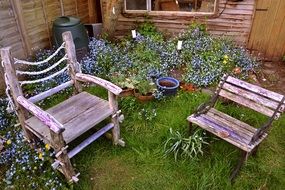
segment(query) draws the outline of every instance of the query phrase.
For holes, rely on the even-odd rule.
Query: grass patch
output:
[[[77,189],[156,189],[160,187],[164,189],[278,189],[282,189],[285,184],[284,146],[285,142],[283,137],[285,133],[285,129],[281,127],[285,122],[284,116],[280,121],[275,122],[269,137],[263,142],[259,150],[257,157],[250,157],[245,167],[243,167],[234,185],[230,184],[228,179],[231,171],[238,161],[239,153],[238,149],[224,141],[215,139],[206,150],[204,156],[199,156],[199,159],[178,160],[176,163],[172,156],[164,157],[163,144],[167,138],[170,127],[174,129],[187,131],[187,126],[186,117],[194,111],[200,103],[205,102],[210,96],[200,93],[183,93],[179,92],[178,96],[160,101],[151,102],[146,104],[139,103],[133,98],[122,98],[120,104],[126,119],[121,126],[122,136],[126,142],[126,148],[112,146],[111,142],[103,138],[94,143],[77,156],[73,161],[81,174],[80,184],[73,186]],[[220,110],[225,110],[229,113],[252,124],[255,123],[262,124],[265,119],[254,112],[229,104],[225,105],[220,103],[218,106]],[[156,109],[157,116],[151,121],[144,121],[140,119],[138,114],[141,109]]]
[[[78,190],[101,189],[127,189],[146,189],[155,190],[159,188],[168,189],[209,189],[213,190],[228,189],[282,189],[285,185],[285,154],[285,142],[284,138],[285,132],[284,126],[285,122],[284,116],[279,120],[275,122],[269,136],[262,144],[256,157],[250,157],[247,163],[242,169],[240,174],[237,178],[235,184],[231,185],[228,180],[231,171],[237,163],[239,157],[239,153],[238,149],[226,142],[210,136],[212,142],[204,150],[204,156],[199,155],[197,159],[179,159],[175,161],[173,156],[164,156],[164,144],[169,135],[169,128],[183,132],[187,132],[188,126],[186,119],[199,105],[209,99],[209,95],[198,92],[193,93],[179,92],[177,96],[151,102],[147,103],[140,103],[131,97],[120,98],[119,104],[125,116],[125,120],[121,125],[121,134],[126,143],[126,148],[112,146],[112,142],[103,137],[99,139],[75,157],[72,161],[77,171],[81,173],[79,183],[74,185],[70,188]],[[221,110],[253,125],[260,126],[265,122],[265,118],[253,111],[231,104],[219,102],[217,107]],[[107,97],[106,91],[100,89],[91,87],[86,89],[90,93],[102,96]],[[155,110],[155,116],[150,119],[143,118],[140,114],[142,109],[149,111]],[[55,103],[63,100],[63,96],[56,96],[44,105],[48,107]],[[20,188],[20,184],[25,184],[25,180],[21,178],[17,183],[16,189]],[[1,172],[0,178],[5,174]]]

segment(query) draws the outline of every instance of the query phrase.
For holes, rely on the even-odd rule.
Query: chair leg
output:
[[[69,158],[66,150],[62,150],[64,151],[56,151],[56,154],[60,154],[57,158],[60,163],[61,163],[60,168],[61,172],[63,173],[65,177],[68,181],[72,181],[73,182],[74,180],[75,172],[70,160],[70,158]],[[77,181],[78,180],[74,181],[77,182]]]
[[[192,135],[195,129],[194,130],[193,123],[191,122],[189,122],[189,135]]]
[[[118,119],[119,118],[116,117],[112,118],[112,122],[114,125],[113,129],[112,130],[112,134],[113,142],[116,146],[117,145],[120,137],[120,129]]]
[[[254,156],[258,155],[257,154],[257,150],[258,152],[259,145],[257,145],[254,149],[251,154]]]
[[[241,154],[240,159],[236,167],[232,172],[230,177],[230,181],[233,182],[234,182],[234,180],[239,173],[240,170],[246,160],[247,160],[248,154],[246,151],[241,150]]]
[[[111,109],[113,110],[114,114],[112,117],[112,122],[114,125],[114,126],[112,130],[113,143],[114,145],[118,145],[125,146],[125,142],[121,139],[120,138],[120,130],[119,121],[118,108],[117,96],[113,94],[113,93],[109,91],[108,94],[109,104]]]
[[[112,130],[112,134],[113,144],[115,145],[119,145],[124,147],[125,146],[125,142],[121,139],[120,138],[120,128],[118,116],[117,116],[113,118],[112,117],[112,122],[114,125],[114,126]]]
[[[194,127],[192,122],[189,122],[189,133],[188,131],[189,135],[189,136],[193,134],[194,132],[198,127],[199,126],[196,126]]]
[[[78,180],[76,176],[75,178],[75,172],[67,153],[67,148],[65,145],[64,139],[63,138],[62,133],[58,134],[53,132],[54,131],[50,131],[50,132],[53,142],[52,142],[54,150],[55,150],[57,160],[60,164],[58,169],[63,173],[67,180],[73,182],[73,181],[77,182]]]

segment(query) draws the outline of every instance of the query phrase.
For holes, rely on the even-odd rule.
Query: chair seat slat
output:
[[[82,92],[51,108],[46,111],[53,115],[59,122],[63,124],[65,130],[63,133],[63,137],[66,143],[68,143],[72,141],[79,136],[103,120],[109,117],[113,112],[109,107],[108,101],[101,99],[86,92]],[[36,131],[36,133],[47,141],[52,141],[48,128],[41,122],[37,118],[33,117],[25,121],[25,122],[29,129]]]

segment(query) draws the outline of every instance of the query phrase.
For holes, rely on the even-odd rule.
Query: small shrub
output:
[[[138,31],[141,35],[150,37],[153,40],[157,42],[159,42],[163,41],[163,37],[162,33],[158,32],[157,28],[156,28],[152,22],[148,21],[147,21],[143,23],[138,26]]]
[[[145,122],[149,122],[153,121],[154,117],[155,119],[157,115],[156,109],[144,108],[140,110],[139,114],[139,118],[140,120],[144,120]]]
[[[164,146],[165,155],[173,155],[176,162],[179,158],[187,159],[188,158],[195,158],[199,155],[203,155],[203,149],[202,151],[203,145],[208,145],[207,138],[202,131],[203,130],[196,130],[193,135],[189,136],[190,137],[185,137],[185,134],[178,132],[180,131],[176,131],[174,132],[171,127],[169,131],[170,135],[166,141],[164,145]]]

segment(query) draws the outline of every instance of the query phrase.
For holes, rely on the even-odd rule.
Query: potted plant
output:
[[[148,80],[140,80],[136,86],[135,89],[135,95],[137,98],[139,100],[143,102],[148,101],[154,99],[153,93],[155,90],[155,84],[152,82]]]
[[[138,82],[134,77],[130,77],[126,78],[124,75],[120,74],[117,74],[112,76],[111,81],[121,87],[123,91],[121,92],[119,96],[121,97],[132,96],[134,95],[134,89],[136,84],[138,84]]]

